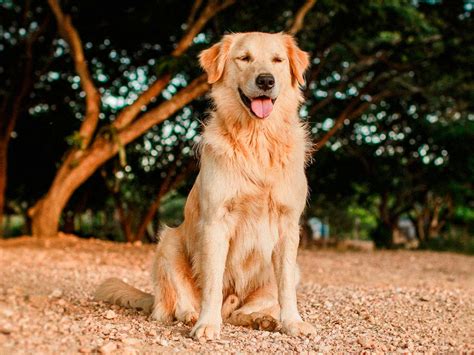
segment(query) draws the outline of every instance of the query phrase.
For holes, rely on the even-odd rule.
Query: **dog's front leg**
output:
[[[226,226],[224,222],[213,221],[205,224],[202,229],[202,242],[200,245],[201,250],[198,251],[200,259],[200,271],[202,290],[201,312],[198,320],[191,332],[192,336],[198,339],[202,338],[211,339],[218,338],[220,334],[220,330],[222,322],[221,310],[223,301],[223,278],[225,266],[229,245],[229,237],[226,231]]]
[[[299,232],[298,217],[285,216],[280,222],[280,231],[279,240],[273,255],[273,263],[276,276],[278,291],[278,297],[281,310],[280,317],[283,332],[290,335],[300,335],[311,334],[315,332],[314,327],[310,324],[303,321],[297,309],[296,287],[297,279],[297,267],[296,262],[299,239]]]

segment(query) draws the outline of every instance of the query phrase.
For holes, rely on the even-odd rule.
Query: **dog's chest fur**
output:
[[[229,194],[225,201],[223,214],[232,224],[229,250],[224,278],[224,289],[226,294],[235,293],[241,297],[270,281],[273,276],[273,270],[271,262],[272,253],[278,240],[278,224],[282,215],[301,210],[306,198],[306,180],[304,176],[305,146],[306,141],[304,127],[299,126],[276,130],[257,127],[249,130],[237,125],[232,127],[212,126],[206,128],[203,144],[210,144],[205,149],[217,159],[219,167],[230,173],[229,188],[239,185],[239,189]]]

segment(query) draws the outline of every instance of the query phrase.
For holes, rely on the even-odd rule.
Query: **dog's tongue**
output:
[[[269,116],[273,108],[273,104],[270,98],[256,98],[251,100],[251,109],[255,115],[259,117],[260,118],[265,118]]]

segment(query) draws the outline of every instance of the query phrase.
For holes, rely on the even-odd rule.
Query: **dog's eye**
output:
[[[283,59],[279,57],[274,57],[272,60],[273,63],[279,63],[283,62]]]
[[[249,55],[246,55],[242,56],[237,59],[241,60],[239,61],[250,62],[251,58]]]

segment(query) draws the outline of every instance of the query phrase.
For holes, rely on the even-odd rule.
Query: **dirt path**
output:
[[[474,257],[445,253],[419,252],[363,252],[303,251],[299,259],[302,270],[302,280],[299,290],[299,305],[305,319],[314,324],[318,331],[318,335],[306,338],[293,338],[285,335],[224,325],[221,340],[204,343],[197,342],[188,337],[189,328],[179,323],[169,326],[158,325],[143,314],[94,302],[90,297],[99,281],[111,276],[119,277],[145,290],[150,291],[149,271],[153,254],[153,246],[135,246],[69,237],[63,237],[55,241],[24,238],[0,242],[0,354],[23,353],[63,353],[92,352],[133,354],[144,352],[196,351],[259,352],[321,351],[325,352],[375,350],[379,351],[430,352],[474,351]]]

